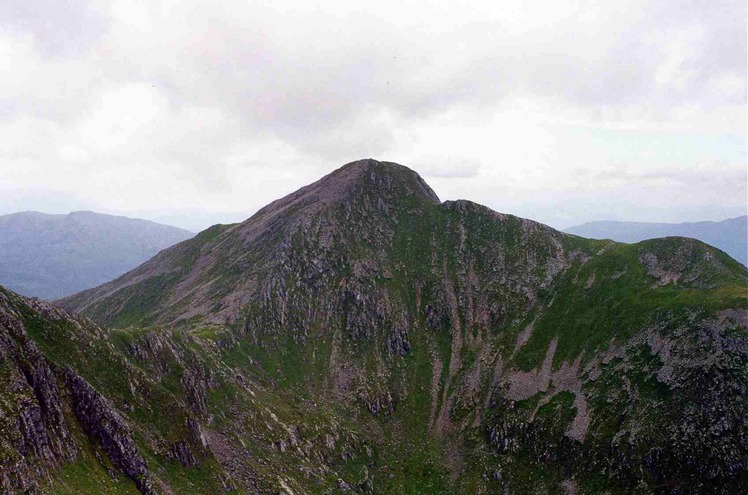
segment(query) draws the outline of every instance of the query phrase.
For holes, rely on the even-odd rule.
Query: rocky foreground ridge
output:
[[[0,488],[11,493],[280,493],[739,494],[748,480],[748,271],[721,251],[694,240],[670,237],[631,245],[579,238],[466,201],[441,202],[417,174],[397,164],[365,160],[349,164],[313,184],[271,204],[241,224],[216,226],[168,250],[115,281],[58,302],[65,310],[0,290]]]

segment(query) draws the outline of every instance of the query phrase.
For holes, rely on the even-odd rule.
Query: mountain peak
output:
[[[107,331],[70,318],[49,318],[32,303],[16,298],[4,316],[0,289],[0,351],[9,357],[0,377],[7,435],[1,436],[0,484],[26,465],[16,461],[40,456],[68,439],[80,456],[70,459],[86,486],[70,493],[111,493],[109,487],[90,487],[89,479],[111,480],[92,453],[103,451],[117,468],[152,495],[151,485],[174,495],[231,491],[259,493],[328,493],[348,491],[366,494],[571,493],[624,494],[634,487],[641,493],[742,493],[746,478],[744,418],[748,412],[745,364],[748,359],[748,271],[723,253],[700,242],[677,237],[627,244],[580,238],[464,200],[441,203],[415,172],[393,163],[361,159],[272,204],[240,225],[219,225],[162,252],[133,271],[105,285],[67,298],[58,303],[121,330]],[[61,471],[59,486],[68,489],[71,470]],[[29,465],[27,479],[42,478]],[[66,416],[75,430],[62,429]],[[89,464],[102,475],[88,476]]]
[[[310,214],[327,205],[336,204],[351,204],[360,200],[392,205],[408,203],[421,205],[440,204],[439,198],[418,173],[400,164],[369,159],[362,159],[344,165],[313,183],[267,205],[242,224],[244,229],[251,227],[253,231],[260,224],[268,224],[275,218],[294,212],[303,212]]]
[[[358,177],[368,180],[368,185],[379,185],[391,190],[396,189],[399,185],[404,192],[412,194],[430,202],[438,204],[440,200],[431,188],[417,172],[407,167],[394,162],[380,161],[370,158],[356,161],[347,164],[327,176],[332,177],[350,170],[359,173]]]
[[[346,164],[323,177],[317,181],[296,191],[283,198],[271,203],[259,211],[258,215],[290,205],[334,202],[347,200],[364,193],[381,194],[387,196],[411,196],[429,203],[440,204],[439,198],[417,172],[397,163],[380,161],[369,158],[355,161]]]

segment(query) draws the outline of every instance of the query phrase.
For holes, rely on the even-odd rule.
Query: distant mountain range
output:
[[[721,221],[714,221],[692,222],[675,224],[671,223],[655,223],[612,221],[595,221],[569,228],[565,232],[589,238],[600,239],[609,239],[619,242],[633,243],[648,239],[676,236],[693,238],[707,243],[722,250],[744,265],[748,265],[748,215]]]
[[[23,295],[49,299],[63,297],[114,279],[149,259],[163,249],[195,236],[189,231],[144,220],[81,211],[63,215],[53,215],[36,212],[23,212],[0,216],[0,284]]]

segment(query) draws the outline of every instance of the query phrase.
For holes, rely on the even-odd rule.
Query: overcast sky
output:
[[[443,200],[464,198],[561,228],[596,219],[675,221],[718,219],[745,214],[748,178],[746,76],[746,0],[538,2],[526,1],[284,1],[213,2],[134,0],[95,2],[26,0],[0,3],[0,214],[31,209],[56,213],[85,209],[161,220],[196,230],[213,223],[241,220],[260,207],[352,160],[368,157],[399,162],[420,172]]]

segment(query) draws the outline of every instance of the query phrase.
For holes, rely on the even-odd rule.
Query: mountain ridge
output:
[[[748,479],[748,270],[724,253],[695,239],[667,238],[628,244],[580,238],[464,200],[441,202],[406,168],[369,159],[344,166],[341,172],[279,200],[241,224],[215,226],[171,248],[110,284],[60,301],[103,326],[56,323],[22,299],[14,299],[25,330],[51,362],[71,368],[107,399],[131,430],[148,473],[133,453],[130,464],[114,467],[143,494],[146,478],[157,493],[431,493],[526,493],[684,495],[737,493]],[[76,445],[102,445],[101,432],[70,416],[88,432]],[[101,478],[98,491],[107,491],[113,481]],[[81,484],[89,478],[72,476],[67,483]],[[9,404],[26,403],[12,395]],[[72,397],[63,385],[59,396]]]
[[[346,164],[317,181],[263,207],[243,223],[220,226],[213,226],[197,236],[191,246],[183,245],[177,246],[168,253],[162,253],[157,257],[132,272],[133,280],[120,278],[104,285],[102,289],[107,291],[116,287],[126,288],[135,283],[147,268],[153,267],[153,276],[165,276],[174,271],[174,266],[162,263],[171,253],[180,254],[179,250],[203,250],[205,239],[216,245],[229,235],[234,234],[230,253],[222,260],[227,264],[233,264],[244,255],[238,252],[245,248],[247,243],[260,242],[276,230],[292,228],[303,228],[306,221],[318,211],[336,204],[344,203],[363,194],[372,194],[380,207],[385,207],[382,198],[386,195],[408,195],[410,200],[422,201],[426,204],[440,204],[438,197],[416,172],[394,163],[365,159]],[[80,311],[94,303],[98,289],[94,288],[61,300],[60,304]],[[373,171],[377,166],[389,169],[393,174],[383,174],[381,182]],[[210,256],[204,256],[204,264],[216,264],[206,260]],[[200,276],[192,273],[193,278]]]
[[[677,236],[695,238],[714,246],[724,251],[744,265],[748,265],[748,215],[744,215],[719,221],[707,221],[676,223],[637,222],[615,221],[601,221],[589,222],[565,229],[564,232],[596,239],[608,238],[620,242],[638,242],[646,239],[673,236]]]

